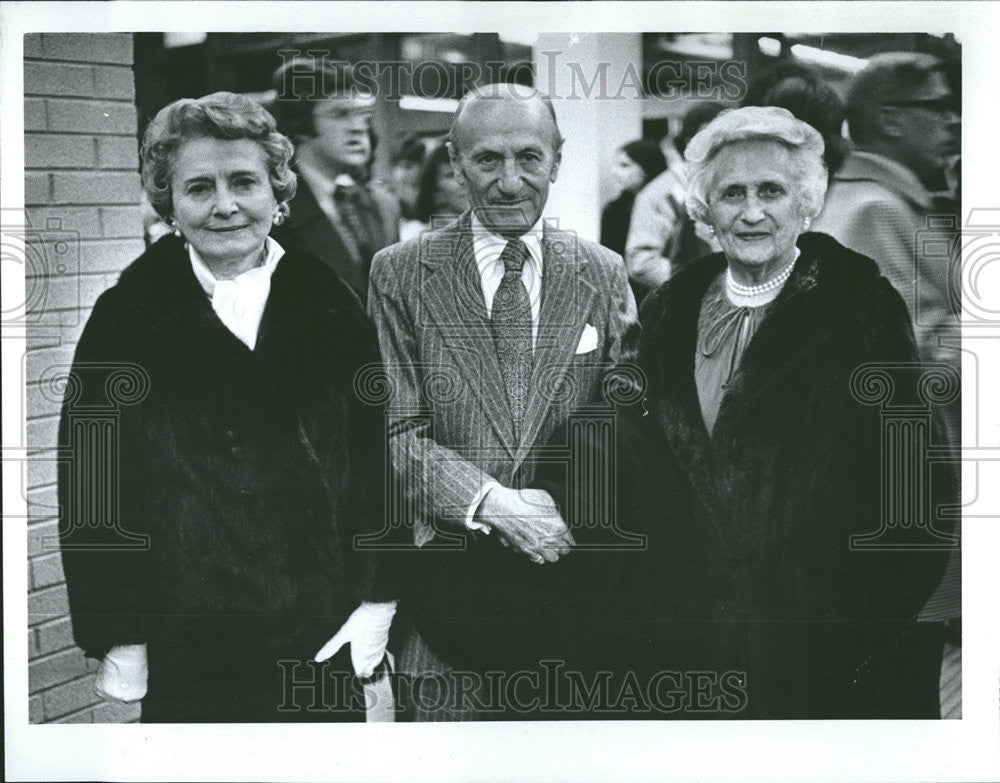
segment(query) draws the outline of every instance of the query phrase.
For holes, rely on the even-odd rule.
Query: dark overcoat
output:
[[[290,215],[282,225],[273,229],[272,235],[285,249],[297,248],[313,254],[327,264],[364,302],[367,296],[371,257],[363,257],[356,238],[349,227],[338,219],[332,220],[320,207],[311,189],[300,173],[297,193],[289,203]],[[375,183],[369,183],[358,188],[362,206],[372,217],[373,245],[370,249],[373,254],[399,240],[399,207],[397,198]]]
[[[356,296],[324,264],[308,254],[288,251],[275,270],[255,349],[251,351],[221,323],[195,277],[182,239],[167,235],[131,264],[98,300],[79,342],[61,423],[61,440],[71,455],[60,473],[61,539],[75,639],[89,656],[100,658],[114,644],[148,643],[151,688],[144,704],[144,719],[169,700],[186,700],[187,707],[163,715],[198,720],[198,694],[255,694],[265,710],[233,711],[231,719],[268,720],[282,697],[283,672],[277,660],[308,661],[361,601],[394,598],[374,553],[355,547],[355,536],[383,529],[384,420],[382,410],[355,394],[355,376],[360,367],[379,361],[374,332]],[[114,411],[109,439],[98,443],[93,432]]]
[[[602,586],[590,599],[593,662],[599,668],[637,672],[646,684],[661,670],[681,671],[673,715],[766,718],[935,717],[940,653],[928,655],[915,616],[940,579],[951,543],[947,503],[955,500],[955,479],[947,464],[934,467],[924,447],[940,444],[929,414],[952,393],[932,369],[919,367],[906,305],[872,262],[823,234],[803,234],[793,273],[748,347],[726,393],[712,434],[708,434],[700,410],[694,375],[698,319],[703,294],[727,264],[722,253],[701,258],[649,297],[643,308],[638,364],[647,383],[642,403],[618,409],[617,522],[624,529],[647,536],[644,550],[593,561],[589,583]],[[566,490],[543,474],[539,482],[567,505]],[[699,693],[698,672],[710,673]]]

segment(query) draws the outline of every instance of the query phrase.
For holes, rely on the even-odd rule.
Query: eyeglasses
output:
[[[955,112],[957,114],[959,110],[957,103],[954,98],[919,99],[885,102],[884,106],[904,108],[922,108],[937,113]]]
[[[374,113],[373,108],[352,106],[336,107],[320,109],[316,111],[314,116],[337,120],[342,119],[348,119],[356,117],[362,117],[370,121]]]

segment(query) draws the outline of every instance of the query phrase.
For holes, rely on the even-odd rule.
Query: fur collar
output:
[[[213,319],[211,304],[194,275],[182,237],[171,234],[161,238],[123,271],[114,290],[125,308],[138,315],[149,325],[170,318]],[[261,324],[259,338],[263,338],[272,327],[275,319],[303,318],[310,310],[351,309],[350,299],[360,308],[360,303],[344,282],[331,273],[318,259],[303,251],[287,248],[271,279],[271,291]]]
[[[833,319],[845,314],[873,288],[879,277],[878,269],[871,259],[849,250],[825,234],[809,233],[800,236],[798,243],[801,252],[788,281],[775,301],[771,312],[747,350],[744,360],[747,372],[741,372],[740,386],[751,388],[813,346],[818,333],[837,326]],[[694,262],[649,297],[642,308],[643,335],[638,361],[647,375],[649,401],[672,399],[700,418],[694,378],[694,363],[698,321],[702,298],[713,280],[725,269],[726,263],[723,253],[715,253]]]

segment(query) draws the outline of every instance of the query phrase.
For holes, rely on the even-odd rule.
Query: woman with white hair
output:
[[[890,499],[882,480],[912,455],[883,453],[883,418],[877,392],[894,383],[893,406],[916,400],[920,370],[906,306],[872,260],[849,250],[827,235],[803,232],[822,206],[827,181],[820,134],[779,107],[749,107],[722,113],[693,138],[685,153],[691,169],[688,210],[711,229],[723,250],[694,261],[645,300],[638,360],[646,386],[618,419],[617,520],[622,529],[648,537],[644,552],[620,557],[614,601],[603,600],[606,659],[596,665],[628,668],[653,687],[666,669],[682,671],[674,715],[781,719],[937,717],[939,658],[921,657],[916,615],[944,571],[943,527],[914,516],[882,516],[940,501],[953,490],[949,476],[932,476],[931,492],[919,481],[899,484]],[[698,686],[692,672],[710,675]]]
[[[902,300],[871,259],[852,252],[826,235],[804,232],[822,207],[827,183],[821,134],[780,107],[750,107],[723,113],[692,139],[685,153],[690,167],[688,211],[713,232],[723,251],[703,258],[652,296],[643,313],[644,332],[639,361],[648,379],[646,406],[672,450],[704,542],[704,575],[710,584],[713,658],[718,670],[744,672],[745,715],[765,718],[938,717],[937,676],[941,660],[914,661],[915,616],[941,576],[947,553],[915,548],[934,541],[936,531],[909,518],[883,520],[883,457],[902,461],[907,455],[882,455],[882,413],[858,386],[862,367],[877,364],[887,373],[918,361],[908,313]],[[916,372],[901,369],[893,375],[898,401],[908,394]],[[861,537],[879,532],[885,521],[892,525],[877,548],[857,548]],[[922,490],[914,484],[903,491],[914,496]],[[895,498],[917,506],[918,497]]]

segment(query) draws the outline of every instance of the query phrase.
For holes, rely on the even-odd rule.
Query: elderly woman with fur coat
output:
[[[75,639],[87,655],[101,661],[95,687],[104,698],[120,701],[142,700],[143,722],[364,721],[360,682],[381,664],[395,604],[374,552],[358,544],[376,539],[384,524],[384,427],[381,412],[358,397],[353,386],[358,369],[379,359],[374,332],[356,296],[320,260],[283,248],[267,235],[285,216],[297,182],[289,166],[292,147],[266,111],[251,100],[227,92],[181,100],[162,109],[146,131],[142,152],[144,188],[154,209],[174,228],[125,269],[118,282],[98,299],[78,345],[62,415],[61,434],[70,455],[60,470],[61,542]]]
[[[907,307],[873,261],[823,235],[803,232],[822,206],[827,181],[820,134],[783,109],[753,107],[724,112],[692,139],[686,153],[690,168],[689,212],[710,227],[723,250],[694,261],[644,303],[638,363],[646,387],[617,417],[617,529],[646,536],[642,551],[601,556],[575,553],[565,559],[586,574],[583,556],[592,558],[591,576],[580,583],[601,586],[581,625],[592,628],[589,668],[625,672],[651,689],[669,683],[671,698],[650,698],[648,717],[695,716],[778,719],[939,717],[940,628],[916,622],[917,613],[940,579],[952,541],[943,506],[955,496],[950,472],[932,467],[920,448],[935,441],[930,412],[941,393],[919,365]],[[583,508],[587,498],[572,501],[541,477],[563,509]],[[892,435],[902,429],[913,437],[894,452]]]

